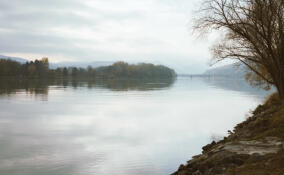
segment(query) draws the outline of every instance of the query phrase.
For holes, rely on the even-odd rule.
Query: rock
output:
[[[225,144],[223,149],[234,153],[241,154],[247,154],[251,155],[256,153],[262,155],[268,154],[271,153],[276,153],[282,148],[284,144],[283,140],[282,142],[275,138],[269,138],[269,142],[268,142],[264,140],[256,140],[246,141],[230,142]]]
[[[268,137],[261,140],[243,140],[237,141],[221,142],[217,143],[213,142],[207,145],[203,149],[203,154],[195,156],[193,156],[192,160],[188,161],[186,165],[181,165],[178,170],[178,175],[188,175],[186,174],[195,175],[211,175],[224,174],[226,171],[228,169],[241,166],[246,162],[251,162],[256,161],[262,159],[264,155],[273,153],[277,153],[280,149],[284,149],[284,141],[279,140],[278,138],[272,137]]]
[[[190,173],[186,171],[182,171],[178,172],[178,175],[190,175]]]
[[[185,168],[186,167],[182,164],[181,164],[178,169],[178,171],[184,170]]]
[[[198,170],[193,173],[191,174],[194,175],[202,175],[202,173]]]
[[[265,107],[262,105],[258,105],[257,107],[252,113],[255,115],[259,114],[264,111]]]
[[[204,153],[211,149],[215,144],[216,146],[216,142],[214,141],[212,141],[211,144],[207,144],[206,146],[202,147],[203,153]]]

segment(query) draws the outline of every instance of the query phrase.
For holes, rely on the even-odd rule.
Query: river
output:
[[[244,120],[251,110],[264,100],[267,92],[249,86],[241,80],[215,79],[192,77],[179,77],[175,80],[169,81],[132,81],[122,80],[102,82],[87,82],[83,81],[59,82],[23,81],[19,83],[11,82],[2,82],[0,89],[0,175],[102,175],[160,175],[169,174],[177,170],[178,166],[188,160],[194,155],[201,153],[201,147],[212,141],[222,137],[238,123]]]

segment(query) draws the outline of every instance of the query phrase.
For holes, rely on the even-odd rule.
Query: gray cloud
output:
[[[50,0],[46,1],[30,0],[2,0],[0,3],[0,53],[20,56],[21,53],[25,56],[41,55],[50,57],[52,61],[64,61],[69,60],[94,61],[124,59],[125,61],[136,62],[142,61],[168,63],[179,62],[188,62],[204,64],[209,55],[205,51],[210,42],[204,41],[197,43],[190,35],[186,26],[190,18],[190,13],[194,8],[192,1],[182,0],[147,0],[143,1],[125,0],[107,0],[109,1],[99,0],[82,1],[78,0]]]

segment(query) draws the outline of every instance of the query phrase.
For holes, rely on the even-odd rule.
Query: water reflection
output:
[[[47,80],[34,79],[30,80],[21,79],[9,78],[0,78],[0,95],[7,94],[12,94],[16,92],[18,90],[23,90],[27,93],[34,94],[42,94],[47,95],[48,93],[48,86],[52,83]]]
[[[0,175],[7,175],[104,175],[154,175],[160,175],[169,174],[175,171],[181,163],[185,162],[192,156],[201,153],[201,147],[208,143],[212,134],[223,135],[237,123],[243,120],[246,112],[257,105],[260,101],[246,92],[222,88],[213,85],[203,79],[198,78],[180,78],[175,81],[143,81],[139,82],[125,81],[98,81],[54,80],[50,82],[43,82],[39,80],[21,81],[10,80],[10,82],[1,83],[2,94],[7,93],[14,95],[0,95]],[[38,95],[43,94],[48,97],[48,101],[30,97],[29,93],[33,93]]]
[[[135,79],[130,79],[132,80],[126,79],[48,79],[44,80],[38,79],[27,79],[5,78],[0,78],[0,95],[7,94],[13,94],[20,90],[24,90],[26,93],[38,95],[48,95],[49,87],[52,86],[63,87],[67,88],[68,87],[72,87],[75,89],[79,87],[88,87],[89,89],[96,88],[105,88],[114,91],[124,91],[133,90],[142,91],[157,90],[171,87],[175,81],[175,79],[139,79],[141,80]]]
[[[272,88],[268,91],[264,90],[260,87],[251,87],[247,81],[245,79],[241,78],[220,77],[205,77],[201,79],[211,86],[225,90],[230,90],[230,91],[246,93],[248,95],[253,95],[257,97],[262,97],[267,95],[270,94],[276,90],[273,88]]]

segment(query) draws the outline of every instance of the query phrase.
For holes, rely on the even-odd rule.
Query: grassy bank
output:
[[[267,99],[263,105],[259,105],[245,121],[237,125],[227,138],[225,136],[223,140],[216,142],[214,141],[210,144],[204,146],[202,154],[195,156],[184,165],[180,166],[177,172],[173,173],[173,175],[232,175],[283,175],[284,169],[284,103],[279,100],[277,94],[273,94]]]

